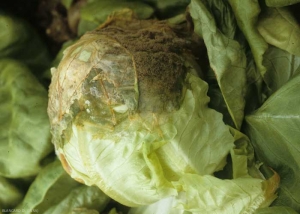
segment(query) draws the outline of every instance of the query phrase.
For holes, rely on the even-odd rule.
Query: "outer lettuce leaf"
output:
[[[229,129],[222,121],[222,115],[207,107],[209,100],[207,96],[207,86],[205,82],[190,74],[189,82],[192,86],[192,90],[186,91],[185,100],[181,109],[172,116],[173,124],[176,131],[176,134],[172,140],[158,150],[160,159],[163,164],[163,169],[172,169],[172,177],[175,177],[174,172],[180,177],[183,172],[196,173],[201,175],[212,174],[216,171],[220,170],[226,165],[226,156],[234,146],[233,143],[234,139],[230,134]],[[201,97],[201,99],[196,98]]]
[[[246,117],[246,125],[245,130],[252,142],[259,158],[279,173],[281,180],[278,199],[273,203],[276,205],[290,206],[300,213],[300,196],[299,192],[300,186],[300,155],[299,157],[300,146],[299,142],[300,136],[300,110],[299,106],[300,100],[299,92],[300,88],[300,76],[299,74],[288,82],[277,91],[264,103],[262,107],[252,114]]]
[[[263,77],[267,69],[262,65],[263,60],[263,56],[268,47],[268,45],[263,38],[259,33],[256,27],[259,15],[261,11],[258,0],[246,0],[242,1],[236,0],[228,0],[231,5],[234,13],[237,20],[238,25],[244,34],[249,44],[257,67]]]
[[[119,11],[126,8],[132,10],[136,14],[139,19],[146,19],[150,17],[154,12],[153,8],[146,4],[142,2],[135,2],[115,0],[108,1],[89,1],[81,10],[81,15],[79,24],[78,29],[78,35],[82,35],[86,32],[94,29],[105,22],[108,16],[114,12]]]
[[[73,44],[78,40],[76,39],[72,40],[68,40],[67,42],[63,43],[63,44],[61,48],[54,59],[51,63],[51,67],[57,67],[59,63],[63,57],[63,54],[64,50]],[[43,78],[51,81],[51,69],[46,69],[43,74]]]
[[[300,2],[300,0],[265,0],[265,1],[267,5],[267,6],[272,7],[280,7],[287,6],[298,3]]]
[[[269,191],[274,192],[272,181],[265,181],[248,177],[239,178],[231,180],[222,180],[209,175],[201,176],[193,174],[186,174],[175,184],[184,191],[177,199],[178,207],[193,213],[203,213],[226,214],[237,213],[241,214],[252,213],[261,206],[266,206],[269,204],[264,204],[267,197],[271,202],[274,198],[273,194],[268,195]]]
[[[254,150],[250,143],[250,141],[248,137],[244,134],[235,129],[231,128],[231,132],[234,137],[235,141],[235,147],[231,150],[232,170],[232,178],[234,179],[242,177],[248,177],[249,175],[255,178],[263,178],[255,163],[254,154]]]
[[[69,214],[98,214],[100,213],[96,210],[94,210],[83,208],[80,208],[72,210],[73,211]],[[117,213],[112,213],[113,214],[119,214]],[[108,214],[112,214],[110,213],[108,213]]]
[[[249,139],[244,134],[234,129],[230,129],[235,139],[235,147],[231,151],[232,166],[232,180],[223,180],[210,176],[203,176],[187,175],[187,177],[183,177],[178,183],[184,191],[183,195],[179,195],[177,198],[179,204],[179,208],[190,211],[194,213],[214,213],[218,214],[231,213],[253,213],[257,208],[267,206],[277,197],[273,194],[278,185],[278,177],[276,174],[270,179],[266,181],[261,180],[262,176],[254,162],[254,151],[250,144]],[[227,167],[227,173],[230,171]]]
[[[0,58],[13,58],[24,63],[29,66],[32,71],[38,75],[45,69],[49,66],[50,62],[50,56],[47,49],[45,45],[34,31],[28,24],[21,20],[17,18],[8,15],[0,11],[0,27],[1,31],[0,36]]]
[[[61,2],[65,7],[68,11],[71,6],[73,2],[73,0],[61,0]]]
[[[293,55],[281,49],[277,48],[273,46],[270,46],[268,50],[266,52],[264,58],[264,64],[267,69],[267,71],[265,75],[265,81],[266,81],[268,85],[270,90],[269,93],[271,94],[273,93],[280,88],[291,79],[300,72],[300,57],[298,56]]]
[[[128,214],[154,214],[158,213],[175,214],[191,214],[191,212],[176,208],[176,204],[175,199],[174,197],[170,197],[161,200],[153,204],[146,206],[142,206],[134,208],[131,208]]]
[[[262,15],[259,20],[257,28],[262,36],[268,43],[287,51],[288,52],[295,55],[300,56],[300,27],[293,15],[289,12],[287,8],[267,8]]]
[[[114,208],[110,210],[108,214],[118,214],[117,210]]]
[[[203,37],[208,53],[211,68],[212,68],[215,74],[221,91],[230,114],[236,127],[239,129],[243,120],[245,103],[244,98],[244,92],[246,85],[246,56],[243,49],[238,42],[224,35],[217,27],[215,19],[209,10],[201,0],[192,0],[189,6],[190,12],[194,22],[195,28],[195,32],[199,35]]]
[[[165,1],[157,0],[142,0],[150,5],[154,5],[156,13],[156,15],[158,15],[160,19],[164,19],[169,18],[185,12],[186,7],[190,2],[190,0],[163,0]]]
[[[179,214],[202,213],[226,214],[237,213],[253,213],[258,208],[268,206],[276,197],[274,193],[278,186],[279,179],[278,175],[273,173],[272,177],[268,180],[264,180],[263,177],[255,163],[254,156],[254,151],[247,136],[235,129],[231,128],[231,132],[235,140],[235,146],[231,151],[232,167],[225,166],[225,173],[217,174],[228,178],[224,180],[211,176],[207,175],[202,176],[198,174],[185,174],[174,184],[177,188],[179,192],[178,196],[166,198],[150,205],[131,209],[129,214],[147,214],[158,213]]]
[[[30,187],[22,203],[16,208],[27,211],[24,213],[31,213],[31,210],[35,210],[41,213],[45,214],[62,213],[66,214],[85,213],[99,213],[95,210],[101,211],[106,206],[110,199],[100,190],[96,187],[87,187],[71,179],[61,166],[60,161],[56,160],[56,161],[46,166],[38,175]]]
[[[50,126],[47,114],[47,92],[34,76],[31,73],[25,65],[10,59],[1,59],[0,64],[0,149],[3,153],[0,157],[0,175],[6,177],[17,178],[36,175],[41,168],[41,160],[54,150],[50,140]]]
[[[226,1],[214,0],[210,0],[212,1],[204,1],[215,20],[215,23],[218,29],[227,37],[231,39],[234,39],[236,35],[237,25],[234,15],[230,6]]]
[[[258,209],[254,214],[298,214],[298,212],[297,212],[291,208],[290,207],[278,206],[273,206],[275,207],[270,207]]]

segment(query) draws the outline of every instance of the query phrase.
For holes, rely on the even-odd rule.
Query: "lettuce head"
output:
[[[253,151],[249,147],[248,139],[238,131],[227,126],[222,119],[222,114],[208,107],[210,99],[207,95],[208,84],[200,78],[201,72],[190,49],[197,41],[182,34],[164,22],[154,21],[137,21],[133,19],[119,19],[115,17],[96,30],[86,34],[77,42],[65,50],[63,59],[56,69],[52,69],[52,81],[50,86],[48,111],[55,150],[65,169],[71,177],[87,185],[95,185],[113,199],[125,205],[133,207],[152,204],[166,198],[171,198],[174,203],[171,208],[197,213],[248,213],[260,207],[268,206],[274,199],[278,181],[276,174],[268,180],[264,179],[250,157]],[[232,165],[232,175],[224,179],[216,178],[215,173],[222,170],[227,164],[228,154]]]

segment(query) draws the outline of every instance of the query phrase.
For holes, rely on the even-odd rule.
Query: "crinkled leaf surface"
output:
[[[158,213],[177,214],[191,214],[191,213],[182,209],[177,209],[176,206],[175,199],[174,197],[170,197],[161,200],[157,202],[147,206],[142,206],[134,208],[132,208],[129,210],[129,214],[145,214]]]
[[[31,73],[26,66],[16,61],[7,59],[1,59],[0,64],[0,149],[2,153],[0,157],[0,176],[15,178],[36,175],[41,168],[40,163],[42,159],[50,153],[53,149],[50,139],[50,126],[47,114],[47,92],[43,87]]]
[[[199,0],[192,0],[189,6],[190,12],[194,22],[195,28],[195,32],[199,35],[203,37],[208,53],[210,65],[214,72],[225,101],[229,112],[234,122],[235,126],[239,129],[242,123],[245,103],[244,98],[244,93],[246,81],[246,57],[243,49],[238,42],[224,35],[217,27],[215,19],[203,2]]]
[[[255,178],[262,178],[262,177],[259,171],[255,165],[254,152],[254,150],[250,143],[250,141],[248,137],[244,134],[235,129],[231,128],[231,132],[234,137],[235,141],[235,147],[231,150],[232,170],[232,178],[248,177],[250,175]]]
[[[233,147],[233,138],[230,134],[229,129],[222,121],[222,115],[214,110],[207,107],[209,100],[207,96],[207,85],[200,79],[191,75],[189,79],[192,89],[187,91],[185,97],[185,102],[182,108],[172,116],[173,118],[173,125],[176,131],[176,134],[170,142],[157,151],[160,152],[160,158],[164,164],[165,162],[164,168],[168,168],[180,175],[184,172],[192,172],[203,175],[210,174],[223,168],[226,163],[225,159],[227,155]],[[197,99],[197,97],[201,97],[201,99]]]
[[[262,16],[260,17],[257,28],[261,35],[268,43],[287,51],[288,52],[295,55],[300,56],[300,28],[299,24],[287,8],[269,8],[264,11]]]
[[[89,187],[81,184],[73,180],[63,169],[59,160],[56,160],[45,167],[38,175],[30,187],[23,201],[17,208],[20,209],[29,210],[24,213],[31,213],[30,210],[37,210],[40,213],[46,214],[61,213],[67,214],[80,213],[94,213],[96,212],[89,209],[94,209],[100,211],[106,206],[110,199],[97,187]]]
[[[225,169],[227,174],[231,174],[224,180],[208,175],[190,174],[186,173],[174,184],[179,191],[178,196],[163,199],[151,205],[134,208],[130,209],[130,214],[145,214],[160,213],[179,214],[202,213],[214,213],[218,214],[233,213],[252,213],[259,207],[264,207],[269,205],[276,197],[273,192],[278,186],[278,175],[274,174],[269,180],[264,180],[262,175],[255,164],[254,159],[254,151],[247,136],[235,129],[231,128],[231,132],[234,137],[235,142],[235,146],[230,153],[232,161],[232,169],[228,168]]]
[[[279,196],[275,203],[277,205],[289,206],[300,212],[300,196],[299,192],[300,186],[300,158],[299,154],[300,148],[300,110],[299,106],[300,100],[299,92],[300,88],[300,75],[297,75],[277,91],[264,103],[262,107],[252,114],[246,117],[246,125],[245,130],[254,146],[256,152],[261,160],[278,172],[281,178],[281,182],[279,190]]]
[[[270,92],[268,93],[272,94],[296,75],[300,72],[300,57],[298,56],[293,55],[281,49],[277,48],[273,46],[270,46],[268,50],[266,52],[264,56],[264,64],[267,69],[265,76],[265,80],[269,86]]]
[[[196,213],[212,213],[216,214],[243,213],[252,213],[266,200],[265,192],[269,184],[265,181],[248,177],[239,178],[231,180],[222,180],[209,175],[201,176],[193,174],[186,174],[177,182],[178,188],[182,188],[183,192],[181,196],[177,197],[178,207],[182,209]]]

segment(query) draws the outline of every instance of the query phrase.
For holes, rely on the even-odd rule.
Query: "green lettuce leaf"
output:
[[[114,208],[110,210],[108,214],[118,214],[117,210],[115,209],[117,208]]]
[[[264,64],[267,69],[265,76],[265,80],[267,83],[269,87],[269,94],[273,93],[280,88],[291,79],[300,72],[300,57],[298,56],[293,55],[281,49],[277,48],[273,46],[270,46],[268,50],[266,52],[264,58]]]
[[[254,214],[298,214],[298,212],[297,212],[291,208],[290,207],[278,206],[272,206],[274,207],[261,208],[257,210],[256,210]]]
[[[77,209],[73,209],[70,214],[98,214],[100,213],[96,210],[89,209],[83,208],[75,208]],[[115,214],[119,214],[117,213],[112,213]],[[110,214],[109,212],[108,214]]]
[[[70,8],[73,2],[73,0],[61,0],[61,2],[65,7],[67,10]]]
[[[181,13],[184,13],[187,6],[190,2],[190,0],[163,0],[165,1],[157,0],[142,0],[145,2],[149,4],[154,6],[156,14],[160,19],[164,19],[172,17],[177,15]]]
[[[235,147],[232,149],[230,154],[232,163],[232,178],[234,179],[242,177],[248,177],[249,175],[255,178],[261,178],[263,177],[258,169],[258,167],[255,162],[254,155],[254,150],[252,146],[251,145],[249,138],[244,134],[235,129],[231,128],[231,132],[234,137],[235,143]]]
[[[268,45],[263,38],[259,33],[256,27],[258,19],[259,13],[260,15],[261,9],[258,0],[244,0],[242,4],[240,0],[229,0],[229,2],[235,15],[238,25],[241,30],[244,34],[250,46],[252,54],[259,72],[263,77],[267,69],[262,64],[263,60],[263,56],[268,47]]]
[[[300,155],[299,157],[300,146],[299,142],[300,136],[299,132],[300,124],[300,110],[299,106],[300,100],[299,92],[300,88],[300,75],[298,74],[273,94],[257,111],[250,115],[246,116],[246,123],[245,130],[254,146],[256,152],[262,161],[279,173],[281,180],[278,199],[274,203],[274,205],[290,206],[297,211],[300,212],[300,196],[299,192],[300,186]]]
[[[298,3],[300,2],[300,0],[267,0],[265,1],[267,6],[272,7],[280,7],[287,6]]]
[[[78,34],[79,36],[83,34],[88,31],[92,30],[96,28],[100,25],[104,23],[109,15],[113,14],[113,12],[119,11],[126,8],[132,10],[136,14],[139,19],[146,19],[153,15],[154,11],[152,7],[144,3],[140,2],[135,2],[115,0],[111,0],[109,1],[89,1],[86,5],[82,7],[81,12],[80,20],[78,28]]]
[[[41,40],[35,31],[29,25],[29,24],[20,19],[14,17],[0,11],[0,27],[1,31],[0,36],[0,58],[12,58],[22,62],[26,64],[35,74],[39,76],[42,72],[42,71],[48,67],[51,61],[50,56],[45,44]]]
[[[0,175],[5,177],[16,178],[36,175],[41,168],[41,160],[54,150],[50,140],[50,126],[47,114],[47,92],[25,65],[16,61],[9,59],[1,59],[0,64],[0,147],[2,154],[0,157]]]
[[[244,96],[244,92],[246,85],[246,56],[243,49],[237,41],[223,34],[218,27],[215,19],[209,10],[203,2],[199,0],[192,0],[189,6],[190,13],[193,19],[195,27],[195,32],[199,35],[203,37],[208,53],[211,68],[214,72],[229,112],[236,127],[239,129],[243,120],[245,103]]]
[[[287,51],[288,52],[295,55],[300,56],[300,28],[299,24],[287,8],[267,8],[264,12],[260,17],[257,28],[262,37],[270,44]]]
[[[0,210],[5,209],[13,208],[14,207],[19,203],[20,203],[23,198],[24,194],[16,185],[8,179],[5,178],[0,176]]]
[[[274,200],[274,196],[265,195],[270,191],[269,188],[272,188],[272,184],[270,185],[269,181],[264,181],[260,179],[256,179],[249,177],[242,177],[231,180],[222,180],[209,175],[201,176],[193,174],[186,174],[175,184],[184,191],[177,198],[177,204],[178,208],[195,213],[212,213],[216,214],[243,213],[252,213],[261,206],[268,206],[269,204],[264,204],[266,199]]]
[[[222,121],[222,115],[207,107],[209,100],[207,96],[207,84],[198,78],[191,75],[189,77],[189,83],[192,84],[192,90],[186,91],[185,100],[181,109],[172,116],[174,128],[177,130],[173,139],[167,144],[163,146],[159,152],[161,152],[160,158],[164,165],[164,169],[168,168],[179,175],[183,173],[182,168],[186,172],[194,172],[202,175],[207,174],[213,174],[213,172],[220,170],[225,166],[227,155],[233,147],[233,138],[230,134],[229,129]],[[196,101],[196,97],[200,97],[202,98]],[[214,132],[209,131],[214,129]],[[184,141],[181,139],[187,139]]]
[[[30,211],[38,211],[38,213],[48,214],[59,213],[69,214],[82,213],[98,213],[97,210],[102,211],[109,201],[110,199],[100,190],[96,187],[89,187],[81,184],[69,177],[62,167],[59,160],[56,160],[45,167],[38,175],[30,187],[24,199],[17,209],[24,210],[26,211],[22,213],[33,213]]]
[[[209,107],[223,114],[223,121],[227,124],[233,127],[235,126],[232,119],[227,107],[227,106],[222,93],[217,82],[212,79],[208,79],[207,81],[209,85],[208,93],[207,94],[210,98]]]
[[[203,213],[225,214],[238,213],[254,213],[257,208],[268,206],[276,197],[273,192],[278,186],[279,177],[275,172],[268,180],[264,180],[262,175],[258,169],[259,165],[255,164],[254,151],[247,136],[235,129],[231,128],[231,132],[235,140],[235,145],[230,154],[232,161],[231,167],[225,166],[225,172],[229,175],[227,179],[221,179],[208,175],[201,176],[196,174],[184,174],[179,181],[173,182],[179,191],[178,196],[171,197],[163,199],[153,204],[130,209],[129,214],[142,214],[159,213],[180,214]]]
[[[154,214],[158,213],[175,214],[192,214],[191,212],[176,208],[176,202],[174,197],[168,197],[170,198],[165,198],[157,202],[150,205],[146,206],[135,207],[130,209],[128,214]]]

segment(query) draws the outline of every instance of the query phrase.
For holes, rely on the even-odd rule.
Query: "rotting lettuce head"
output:
[[[89,185],[96,185],[115,200],[129,206],[147,205],[167,197],[175,197],[178,207],[186,210],[200,212],[210,207],[209,202],[201,199],[191,205],[185,200],[200,194],[207,185],[201,186],[201,180],[205,180],[213,186],[215,180],[222,183],[223,181],[212,176],[215,172],[221,170],[226,164],[226,158],[235,146],[235,139],[228,126],[223,123],[221,114],[207,107],[209,100],[207,94],[208,85],[197,76],[198,70],[188,49],[194,41],[177,36],[175,31],[163,22],[149,21],[134,21],[111,19],[105,26],[83,36],[76,44],[65,50],[64,57],[57,69],[53,69],[52,82],[50,88],[48,112],[51,122],[53,138],[57,153],[66,171],[75,179]],[[270,183],[259,178],[253,178],[247,174],[246,178],[241,177],[239,181],[232,180],[233,185],[240,189],[242,184],[248,185],[250,181],[252,188],[236,193],[245,196],[248,200],[240,200],[238,208],[232,211],[240,211],[249,206],[253,209],[262,205],[269,196],[273,198],[274,189],[268,194]],[[212,208],[218,209],[222,206],[230,207],[234,202],[222,200],[225,204],[214,204]],[[221,188],[215,188],[212,193],[216,198],[225,191]],[[190,191],[191,185],[199,181],[194,191]],[[253,199],[257,196],[261,197],[259,203]],[[226,182],[223,188],[231,191]]]

